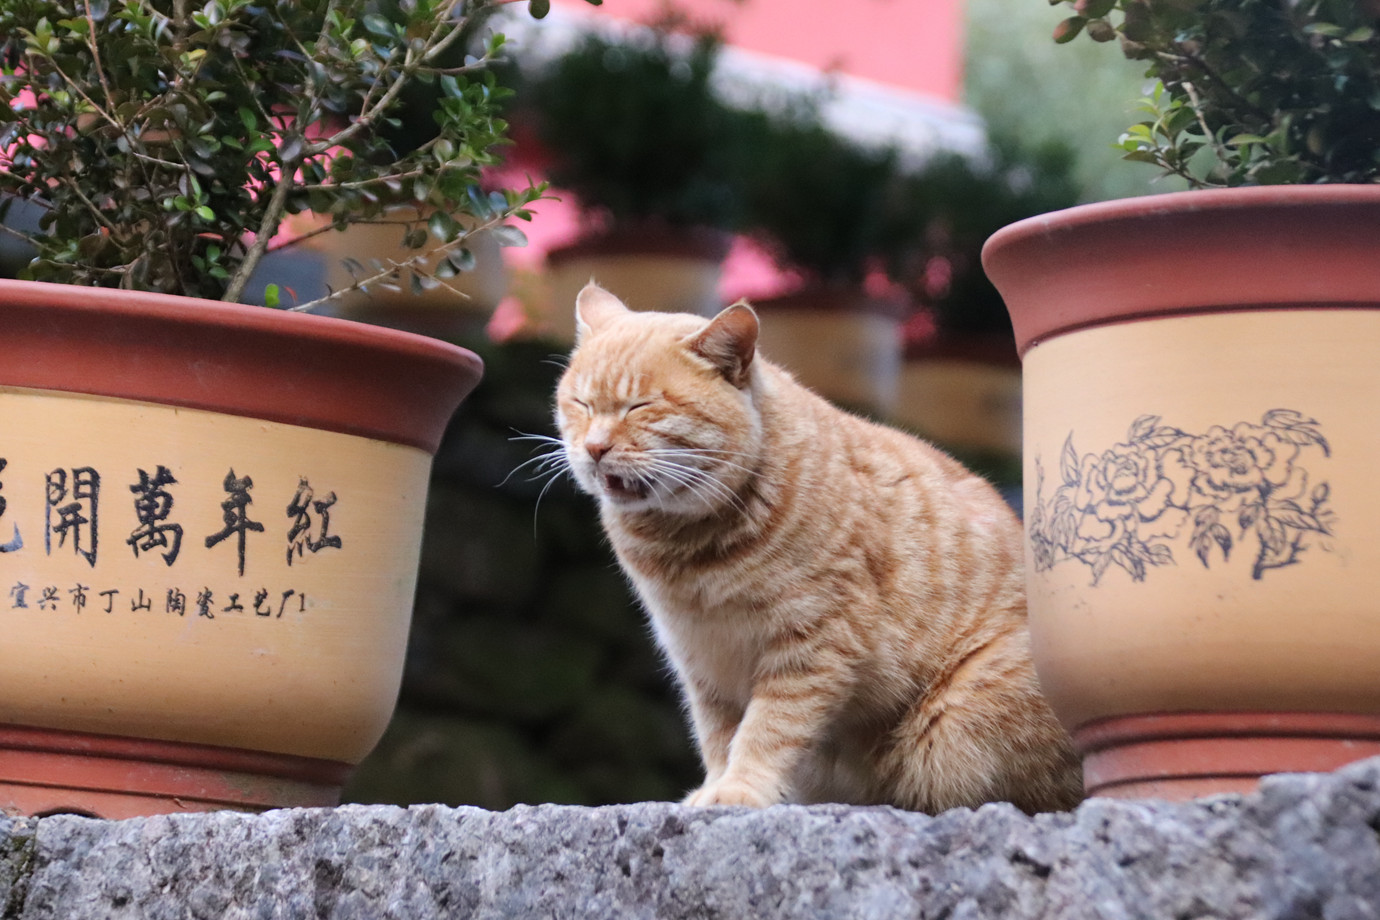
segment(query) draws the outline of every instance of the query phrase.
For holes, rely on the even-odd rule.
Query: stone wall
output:
[[[250,815],[219,813],[107,822],[71,817],[0,821],[0,918],[7,920],[243,920],[258,918],[349,920],[648,918],[667,920],[900,917],[963,920],[1043,918],[1254,918],[1360,920],[1380,915],[1380,758],[1333,774],[1269,777],[1258,794],[1185,804],[1091,800],[1072,813],[1028,817],[1005,804],[928,816],[882,808],[779,806],[768,810],[696,809],[657,803],[603,807],[521,806],[500,814],[472,808],[359,806]]]

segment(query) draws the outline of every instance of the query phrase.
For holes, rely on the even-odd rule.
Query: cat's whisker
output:
[[[562,438],[542,434],[523,432],[513,429],[516,433],[508,439],[513,442],[534,442],[541,445],[545,445],[547,449],[515,467],[499,485],[503,485],[517,472],[534,463],[550,462],[565,463],[565,443]]]
[[[563,475],[575,479],[565,443],[561,438],[540,434],[519,432],[508,440],[534,442],[545,447],[539,453],[514,467],[498,485],[500,487],[510,481],[512,477],[527,468],[532,468],[534,475],[528,477],[528,481],[546,480],[539,492],[533,508],[533,532],[534,540],[538,535],[538,520],[541,502],[547,493]]]
[[[651,469],[658,475],[682,486],[685,490],[705,504],[706,508],[711,509],[716,505],[711,499],[716,498],[744,512],[746,508],[739,496],[717,479],[709,472],[653,456]]]
[[[663,454],[687,456],[699,456],[717,459],[726,458],[746,458],[750,456],[746,451],[734,451],[716,448],[680,446],[670,447],[647,448],[647,452],[655,454]]]
[[[708,457],[718,464],[750,475],[756,472],[751,468],[744,465],[722,458],[726,456],[748,456],[742,452],[723,451],[707,448],[650,448],[643,452],[657,459],[677,459],[687,457]]]
[[[688,495],[704,506],[706,510],[713,510],[713,504],[709,497],[703,494],[692,479],[667,473],[663,473],[661,478],[663,482],[670,482],[672,487],[661,492],[654,491],[658,506],[663,510],[672,510],[668,505],[669,500],[679,495]]]
[[[691,454],[707,454],[725,456],[735,456],[744,457],[749,455],[744,451],[734,451],[718,448],[682,446],[650,448],[655,451],[677,452]]]
[[[538,536],[538,518],[541,502],[545,495],[560,478],[559,474],[564,473],[574,479],[573,473],[567,464],[553,471],[545,484],[539,492],[533,508],[533,533],[534,541]]]
[[[534,433],[519,432],[508,439],[511,441],[532,441],[564,447],[564,441],[558,437]]]
[[[569,465],[563,446],[550,448],[546,451],[523,462],[514,467],[496,487],[501,487],[509,482],[514,475],[527,468],[535,465],[537,474],[533,479],[546,475],[554,468],[556,472]]]

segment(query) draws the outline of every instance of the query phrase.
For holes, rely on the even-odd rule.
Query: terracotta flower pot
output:
[[[1373,398],[1380,388],[1380,308],[1380,187],[1316,186],[1190,192],[1086,206],[1022,221],[994,235],[983,254],[987,271],[1008,302],[1024,361],[1024,447],[1028,577],[1035,658],[1044,689],[1083,753],[1088,791],[1105,795],[1183,797],[1252,788],[1260,774],[1330,768],[1380,752],[1380,534],[1380,490],[1373,484],[1380,448]]]
[[[431,458],[450,414],[481,377],[481,363],[472,353],[429,339],[327,318],[164,296],[23,282],[0,282],[0,431],[0,758],[0,812],[80,811],[112,818],[172,810],[333,804],[351,767],[371,750],[389,721],[401,679]]]

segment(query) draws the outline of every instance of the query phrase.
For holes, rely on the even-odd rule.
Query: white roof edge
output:
[[[714,83],[725,101],[738,106],[769,104],[772,92],[818,97],[823,122],[840,135],[870,147],[895,147],[907,163],[918,163],[942,151],[980,157],[986,148],[986,127],[979,115],[970,108],[921,93],[840,72],[824,72],[803,63],[734,46],[725,46]],[[634,33],[648,28],[625,20],[553,7],[547,17],[537,23],[523,12],[501,19],[498,27],[522,56],[533,55],[539,60],[555,57],[591,31],[612,35]]]

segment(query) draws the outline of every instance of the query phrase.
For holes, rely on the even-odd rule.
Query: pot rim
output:
[[[575,240],[552,249],[545,255],[549,264],[556,266],[579,259],[614,257],[676,258],[720,264],[727,256],[734,240],[728,231],[701,225],[676,226],[661,219],[620,220],[609,227],[584,233]]]
[[[0,386],[64,391],[198,409],[344,433],[416,447],[434,455],[452,413],[481,380],[483,361],[468,349],[423,336],[336,318],[171,295],[38,282],[0,280],[0,341],[5,342]]]
[[[1375,258],[1376,239],[1380,239],[1380,185],[1337,185],[1267,186],[1177,192],[1089,204],[1028,218],[997,231],[983,247],[983,266],[1009,306],[1021,355],[1044,339],[1096,325],[1168,315],[1247,309],[1295,309],[1303,307],[1380,307],[1380,259]]]
[[[790,291],[769,297],[744,299],[752,308],[768,315],[790,311],[848,316],[853,315],[873,315],[900,322],[907,318],[914,310],[908,295],[896,293],[877,296],[870,294],[858,286],[811,283]]]

